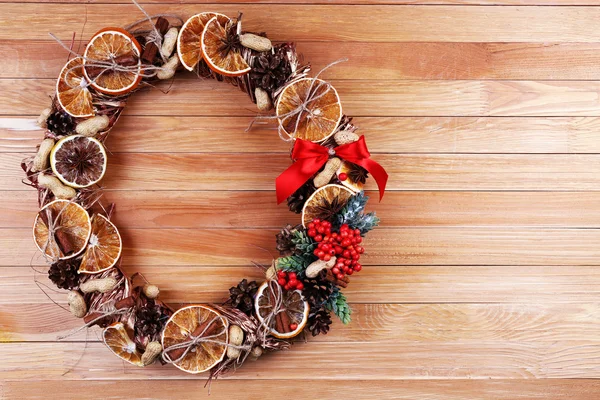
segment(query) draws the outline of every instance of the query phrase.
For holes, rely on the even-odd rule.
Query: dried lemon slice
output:
[[[340,211],[345,205],[350,197],[355,194],[349,189],[343,186],[334,184],[329,184],[317,189],[309,198],[303,206],[302,215],[302,223],[306,228],[306,225],[316,218],[332,222],[332,217]]]
[[[95,214],[92,219],[91,224],[92,228],[90,237],[79,268],[79,273],[88,273],[93,274],[105,271],[113,267],[117,262],[121,254],[122,248],[122,242],[121,237],[115,225],[101,214]]]
[[[62,69],[56,84],[56,94],[58,102],[62,108],[69,114],[74,117],[89,117],[94,115],[94,111],[92,101],[92,96],[88,88],[88,82],[84,75],[83,67],[83,59],[79,56],[69,61]]]
[[[287,339],[292,338],[300,334],[306,325],[308,319],[309,309],[309,305],[304,299],[300,290],[284,291],[275,280],[269,280],[261,285],[257,292],[255,303],[255,311],[258,318],[262,325],[269,329],[270,333],[274,336],[281,339]],[[280,309],[275,316],[269,319],[267,316],[272,313],[275,306],[275,299],[272,292],[277,291],[277,285],[281,291],[282,300]],[[268,285],[272,285],[270,289]]]
[[[107,347],[118,357],[131,364],[138,366],[144,366],[141,360],[142,354],[137,348],[136,344],[131,338],[124,325],[122,322],[117,322],[107,327],[103,332],[103,340]]]
[[[103,93],[114,95],[121,95],[130,92],[136,88],[142,79],[141,73],[142,69],[140,56],[141,52],[141,47],[135,38],[128,32],[121,28],[112,27],[103,29],[94,35],[87,46],[84,55],[84,72],[87,79],[94,88]],[[120,66],[127,67],[126,71],[103,66],[113,62]]]
[[[79,135],[67,136],[58,141],[53,148],[50,155],[50,162],[53,173],[64,183],[69,186],[76,188],[82,188],[91,186],[100,181],[104,176],[107,166],[107,156],[104,147],[97,139]]]
[[[232,77],[240,76],[248,73],[251,69],[240,53],[231,45],[232,39],[226,29],[226,25],[221,24],[218,17],[214,17],[207,22],[203,32],[201,41],[203,57],[210,69],[219,74]]]
[[[33,232],[34,240],[39,250],[47,256],[53,259],[68,259],[76,256],[84,250],[91,234],[91,227],[90,218],[86,210],[78,204],[67,200],[55,200],[42,208],[36,217],[34,223]],[[53,226],[53,233],[51,236],[48,226],[49,224]]]
[[[199,305],[192,305],[176,311],[167,322],[162,333],[162,346],[165,351],[171,346],[188,342],[199,336],[211,336],[210,342],[202,342],[195,345],[185,354],[183,349],[172,350],[168,354],[176,367],[190,373],[200,373],[208,370],[220,362],[225,357],[228,340],[228,320],[210,307]]]
[[[279,96],[276,106],[276,112],[281,128],[291,137],[317,142],[323,141],[334,134],[342,117],[342,108],[338,94],[334,87],[321,79],[303,78],[291,83],[285,87]],[[301,106],[305,106],[299,111]]]
[[[226,16],[222,14],[211,12],[205,12],[194,15],[188,19],[180,30],[177,41],[177,53],[182,64],[187,70],[192,71],[203,58],[201,42],[202,36],[206,23],[210,20],[215,17],[222,26],[226,26],[230,19]]]

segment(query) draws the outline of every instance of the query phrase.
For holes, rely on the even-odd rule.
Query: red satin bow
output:
[[[380,194],[380,201],[383,196],[388,177],[387,173],[382,166],[370,158],[370,154],[365,142],[364,136],[361,136],[358,141],[339,146],[333,149],[328,148],[312,142],[300,139],[296,139],[292,154],[293,164],[280,175],[276,178],[276,191],[278,204],[284,201],[297,190],[317,172],[319,171],[328,160],[330,155],[334,155],[365,168],[373,176],[377,183]]]

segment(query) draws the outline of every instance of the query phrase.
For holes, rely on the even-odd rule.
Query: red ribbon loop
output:
[[[364,168],[373,176],[377,183],[380,194],[380,200],[383,197],[388,178],[388,174],[382,166],[370,158],[370,155],[363,135],[358,141],[336,147],[330,154],[330,149],[312,142],[300,139],[296,140],[292,154],[293,164],[286,170],[276,178],[276,191],[278,204],[284,201],[297,190],[325,165],[330,155],[334,154],[343,159],[358,165]]]

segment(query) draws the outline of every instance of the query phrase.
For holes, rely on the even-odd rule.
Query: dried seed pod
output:
[[[252,359],[255,360],[259,358],[263,353],[263,349],[261,347],[257,346],[253,347],[250,354]]]
[[[109,125],[109,117],[105,115],[98,115],[91,118],[85,120],[77,124],[75,129],[78,134],[88,137],[93,137],[102,131],[106,129]]]
[[[324,186],[330,182],[332,177],[334,176],[341,165],[341,161],[338,157],[334,157],[329,159],[326,164],[324,168],[321,172],[317,174],[313,180],[314,186],[318,188]]]
[[[271,99],[269,95],[264,89],[257,87],[255,89],[255,95],[257,107],[260,111],[269,111],[273,106]]]
[[[160,52],[163,57],[168,58],[172,55],[177,41],[178,33],[178,29],[175,27],[171,27],[166,33],[163,38],[162,46],[161,47]]]
[[[38,186],[43,188],[48,189],[52,192],[57,199],[70,199],[74,198],[78,194],[74,188],[64,185],[57,177],[40,173],[37,177]]]
[[[159,295],[160,291],[159,289],[156,285],[146,284],[145,284],[142,289],[143,294],[147,297],[151,299],[156,299]]]
[[[161,68],[157,73],[157,78],[162,80],[169,79],[173,77],[178,67],[180,62],[179,58],[177,54],[173,55]]]
[[[49,158],[51,151],[54,146],[55,142],[53,139],[48,138],[43,140],[40,145],[37,153],[33,160],[31,168],[32,172],[40,172],[46,170],[49,166]]]
[[[85,282],[80,285],[80,290],[84,293],[94,293],[92,292],[106,293],[110,292],[117,287],[118,282],[115,278],[111,277],[108,277],[100,279],[92,279]]]
[[[37,120],[36,123],[39,127],[43,129],[47,129],[47,120],[50,115],[52,112],[50,108],[47,108],[42,111]]]
[[[242,329],[237,325],[229,325],[229,345],[237,346],[241,346],[243,342],[244,338],[244,333]],[[241,353],[240,349],[228,345],[226,354],[229,359],[237,359]]]
[[[249,33],[239,35],[240,43],[245,47],[259,52],[263,52],[268,51],[272,49],[272,43],[268,38]]]
[[[67,299],[69,306],[70,311],[74,316],[78,318],[82,318],[86,315],[87,311],[87,306],[83,297],[78,291],[70,291],[68,294]]]
[[[325,269],[329,270],[335,265],[336,261],[336,257],[331,257],[330,261],[319,260],[315,261],[308,266],[305,273],[308,278],[314,278],[318,276],[321,271]]]
[[[356,142],[359,138],[359,137],[356,133],[349,131],[348,131],[343,130],[338,132],[334,135],[334,139],[337,144],[340,145]]]
[[[143,365],[146,366],[153,364],[162,352],[162,345],[157,340],[152,342],[148,343],[144,352],[142,355],[141,360]]]

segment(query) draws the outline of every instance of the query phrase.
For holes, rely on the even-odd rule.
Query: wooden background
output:
[[[339,91],[345,110],[365,133],[374,156],[391,174],[385,201],[369,203],[382,217],[382,227],[367,237],[365,267],[346,291],[354,310],[353,323],[346,327],[337,322],[330,333],[242,368],[231,378],[213,384],[212,399],[250,398],[561,399],[596,399],[600,397],[600,65],[600,1],[594,0],[310,0],[218,2],[186,0],[171,3],[142,1],[149,13],[243,12],[246,29],[268,32],[273,40],[292,40],[317,69],[343,56],[351,59],[325,73]],[[175,303],[219,301],[241,277],[260,277],[250,260],[268,262],[274,250],[276,228],[300,218],[274,203],[274,178],[289,165],[287,145],[279,140],[272,126],[260,126],[248,133],[243,132],[256,112],[247,97],[232,87],[183,74],[165,95],[157,90],[137,94],[106,145],[110,151],[107,199],[117,203],[116,221],[125,240],[124,263],[127,273],[138,271],[160,286],[165,300]],[[205,398],[204,380],[168,367],[137,368],[125,365],[98,342],[98,331],[77,334],[59,342],[56,337],[80,326],[80,322],[52,303],[33,282],[46,282],[44,262],[35,252],[30,229],[36,208],[35,192],[21,183],[20,159],[32,153],[42,134],[31,122],[46,105],[67,54],[47,36],[50,31],[67,42],[75,32],[85,39],[104,26],[128,24],[142,15],[126,0],[0,1],[0,355],[0,398]],[[51,299],[64,304],[65,294],[50,293]]]

